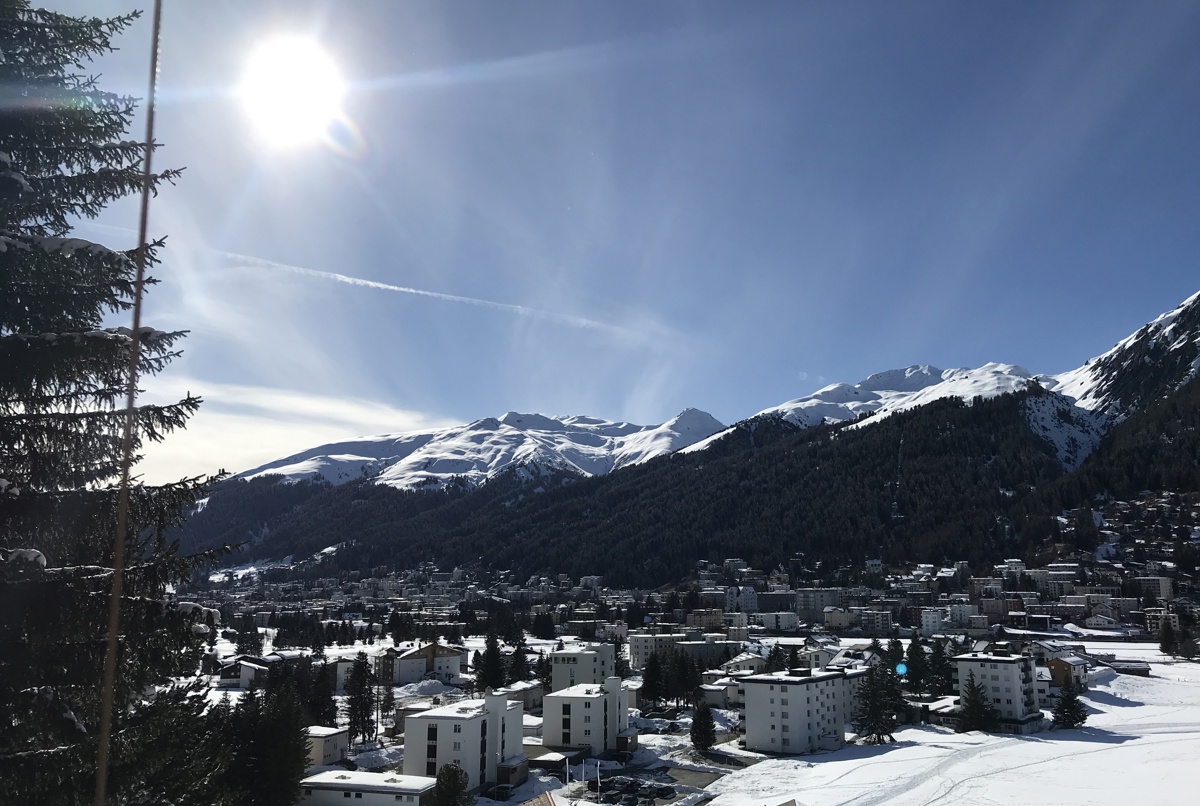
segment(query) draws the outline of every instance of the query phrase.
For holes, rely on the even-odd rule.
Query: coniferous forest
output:
[[[267,478],[224,483],[183,534],[201,547],[216,539],[246,543],[247,556],[303,558],[329,546],[342,544],[322,568],[410,567],[423,560],[449,564],[480,562],[521,572],[603,573],[616,584],[657,585],[686,575],[694,560],[741,556],[758,566],[773,567],[797,555],[826,575],[840,565],[858,565],[864,559],[983,562],[1010,556],[1029,557],[1054,536],[1053,517],[1100,494],[1125,495],[1148,489],[1200,490],[1196,440],[1200,384],[1194,381],[1120,423],[1076,472],[1066,472],[1049,444],[1030,429],[1023,406],[1030,395],[1048,394],[1038,389],[969,403],[947,398],[873,423],[820,426],[802,431],[780,420],[750,419],[706,451],[665,457],[590,479],[562,473],[528,484],[511,472],[475,490],[407,492],[364,481],[339,486],[278,484]]]

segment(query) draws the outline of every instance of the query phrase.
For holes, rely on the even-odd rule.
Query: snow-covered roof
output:
[[[402,775],[390,773],[378,773],[362,771],[330,770],[313,775],[301,781],[301,786],[307,788],[352,790],[388,793],[420,794],[432,789],[437,779],[430,777]]]

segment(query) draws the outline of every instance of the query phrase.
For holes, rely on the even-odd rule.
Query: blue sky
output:
[[[223,467],[236,470],[335,438],[463,422],[513,410],[659,423],[691,405],[729,423],[834,381],[855,382],[876,371],[923,362],[946,368],[1002,360],[1042,373],[1072,369],[1200,288],[1200,6],[1189,2],[654,2],[238,2],[166,3],[158,136],[161,164],[188,167],[181,182],[154,201],[151,229],[173,243],[147,307],[153,325],[191,329],[184,355],[149,393],[198,392],[209,402],[187,431],[151,454],[143,470],[151,480]],[[361,146],[274,151],[255,138],[234,90],[254,45],[284,32],[313,35],[330,51],[351,86],[345,110]],[[143,21],[99,67],[107,89],[144,95],[148,25]],[[115,206],[78,234],[119,247],[136,221],[133,203]],[[51,7],[102,13],[130,6],[81,0]]]

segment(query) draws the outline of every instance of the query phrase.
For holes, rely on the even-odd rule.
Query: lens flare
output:
[[[333,120],[340,116],[345,89],[335,62],[315,41],[301,37],[281,37],[264,43],[252,53],[239,92],[248,115],[264,140],[273,146],[290,147],[311,143],[322,139]]]

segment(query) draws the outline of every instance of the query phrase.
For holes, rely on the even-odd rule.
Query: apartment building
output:
[[[968,682],[969,674],[973,674],[976,681],[984,686],[991,701],[999,713],[1002,732],[1022,734],[1037,732],[1041,728],[1042,714],[1038,706],[1035,672],[1035,658],[1027,655],[1015,655],[999,652],[974,652],[955,656],[953,660],[957,668],[957,683],[959,692],[963,691]]]
[[[758,752],[783,753],[800,753],[837,749],[844,745],[846,724],[852,720],[856,686],[867,670],[863,668],[832,671],[797,669],[774,673],[751,675],[739,679],[744,696],[744,721],[746,749]]]
[[[528,760],[522,751],[522,732],[523,710],[521,702],[507,700],[505,690],[497,690],[480,699],[466,700],[410,715],[405,719],[405,742],[404,775],[436,777],[437,772],[444,764],[455,763],[467,773],[471,792],[492,784],[520,785],[528,778]]]
[[[619,677],[611,676],[601,684],[580,684],[546,695],[543,700],[543,742],[546,746],[568,749],[586,749],[591,756],[598,756],[611,751],[635,749],[636,745],[636,729],[629,727],[628,694],[623,688]]]
[[[587,684],[596,685],[603,683],[606,679],[615,674],[615,648],[613,644],[603,643],[588,643],[568,646],[547,654],[551,664],[551,691],[557,691],[574,686]]]

